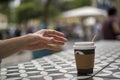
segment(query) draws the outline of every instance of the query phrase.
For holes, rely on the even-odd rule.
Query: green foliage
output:
[[[11,1],[12,0],[0,0],[0,3],[7,3]]]
[[[15,9],[16,18],[16,22],[19,23],[26,22],[30,19],[37,18],[43,18],[44,15],[43,11],[44,13],[44,5],[41,4],[36,2],[26,2],[24,3],[23,3],[18,7]],[[59,10],[53,6],[50,6],[49,13],[49,17],[53,17],[58,15],[59,14]]]
[[[0,0],[0,12],[7,15],[9,11],[9,6],[8,5],[10,0]]]
[[[74,4],[73,7],[74,8],[76,8],[85,6],[89,6],[93,3],[92,2],[91,0],[76,0],[72,3]]]
[[[8,19],[9,22],[10,20],[10,13],[9,2],[13,0],[0,0],[0,13],[2,13],[6,15],[7,15]]]
[[[92,4],[92,0],[74,0],[68,1],[70,0],[66,1],[63,1],[58,3],[54,1],[54,2],[51,3],[55,6],[55,7],[61,11],[65,11],[70,10],[72,9],[81,7],[86,6],[90,6]],[[62,0],[57,0],[60,1]]]
[[[8,16],[8,20],[10,20],[10,18],[13,18],[15,17],[15,19],[16,20],[12,20],[18,22],[16,23],[27,22],[29,19],[34,18],[43,18],[44,14],[43,16],[44,12],[43,14],[44,10],[43,11],[44,7],[44,4],[42,3],[41,5],[41,0],[21,0],[21,5],[14,10],[11,10],[9,7],[9,2],[13,0],[0,0],[0,13],[2,13]],[[79,0],[67,1],[55,0],[57,1],[52,0],[52,1],[49,11],[49,17],[54,17],[56,16],[61,12],[72,9],[84,6],[88,6],[91,5],[91,0]],[[10,14],[15,14],[15,15],[14,17],[12,15]]]
[[[21,0],[21,3],[30,3],[28,2],[34,3],[39,2],[40,4],[40,0]]]
[[[2,6],[1,4],[0,8],[0,12],[6,15],[8,15],[9,11],[9,8],[6,6]]]
[[[60,15],[60,11],[56,8],[54,6],[50,6],[50,8],[49,12],[50,10],[49,15],[50,17],[54,17],[58,15],[59,13]]]
[[[42,13],[43,9],[42,11],[43,7],[41,6],[39,5],[41,4],[33,3],[24,3],[26,4],[21,4],[18,8],[17,7],[15,11],[16,15],[16,18],[18,19],[16,19],[18,23],[25,22],[30,19],[33,18],[39,18],[37,17],[42,16],[43,12]],[[37,6],[36,7],[36,5],[37,5]]]

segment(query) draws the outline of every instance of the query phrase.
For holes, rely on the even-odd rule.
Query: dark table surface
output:
[[[94,69],[94,73],[90,75],[86,76],[77,76],[76,66],[75,63],[74,54],[74,50],[72,49],[67,50],[48,56],[38,59],[32,60],[27,62],[21,63],[18,64],[5,67],[2,67],[0,73],[1,77],[0,75],[1,80],[120,80],[120,42],[118,41],[101,41],[96,43],[95,60]]]

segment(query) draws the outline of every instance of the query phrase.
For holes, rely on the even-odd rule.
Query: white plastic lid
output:
[[[94,43],[95,42],[75,42],[74,46],[72,46],[76,49],[94,49],[95,48]]]
[[[94,44],[94,42],[75,42],[75,45],[82,46],[93,46]]]

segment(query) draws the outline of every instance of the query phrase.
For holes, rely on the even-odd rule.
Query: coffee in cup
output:
[[[75,42],[74,47],[73,45],[74,49],[74,52],[75,56],[76,66],[78,74],[79,75],[87,75],[93,73],[94,62],[95,50],[94,42]]]

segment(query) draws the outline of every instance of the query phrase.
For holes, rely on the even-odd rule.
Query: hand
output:
[[[29,44],[23,49],[32,50],[40,50],[44,49],[57,50],[60,48],[54,45],[64,45],[65,42],[67,42],[67,39],[65,38],[63,33],[53,30],[48,29],[44,29],[42,30],[41,30],[32,34],[29,34],[29,42],[30,40]]]

